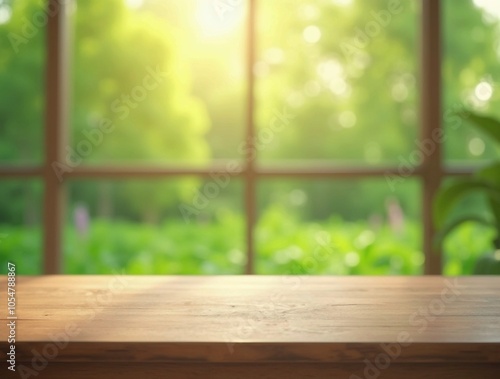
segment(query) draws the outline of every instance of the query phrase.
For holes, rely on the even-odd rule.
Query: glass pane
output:
[[[73,107],[71,115],[72,149],[71,153],[75,162],[125,164],[131,163],[172,165],[176,164],[202,166],[216,159],[235,158],[239,156],[238,147],[243,138],[244,76],[243,36],[245,13],[244,6],[235,6],[222,12],[209,1],[179,0],[79,0],[73,18],[74,26]]]
[[[493,143],[489,137],[476,131],[473,126],[466,122],[462,121],[452,113],[464,107],[484,114],[494,116],[500,119],[500,108],[497,104],[500,100],[500,36],[498,32],[500,25],[500,2],[484,0],[443,0],[444,43],[443,62],[443,107],[446,136],[445,145],[445,155],[446,159],[455,163],[463,163],[486,160],[499,156],[500,148]]]
[[[70,274],[101,274],[122,271],[129,274],[238,274],[243,272],[246,261],[244,242],[244,221],[241,202],[242,185],[234,178],[215,177],[205,181],[195,178],[187,178],[166,180],[86,181],[74,181],[69,184],[70,198],[65,233],[64,252],[65,265],[64,272]]]
[[[47,16],[42,2],[34,0],[0,0],[0,67],[0,164],[30,164],[40,162],[43,152],[42,147],[42,129],[44,117],[44,79],[45,57],[45,27]]]
[[[341,181],[323,180],[267,180],[259,186],[259,205],[260,215],[257,228],[257,272],[261,274],[333,274],[337,275],[358,274],[365,275],[396,274],[413,275],[422,273],[424,258],[421,245],[422,234],[418,182],[414,180],[407,180],[392,191],[384,179],[366,179]]]
[[[297,1],[293,7],[288,0],[262,1],[258,22],[259,36],[259,49],[255,72],[258,82],[258,127],[257,146],[263,163],[290,163],[294,160],[326,160],[330,163],[347,163],[377,165],[398,162],[399,155],[413,151],[418,133],[418,19],[420,10],[418,1],[390,2],[383,0],[331,0]]]
[[[0,274],[7,274],[7,263],[12,261],[16,266],[16,272],[20,275],[41,273],[42,229],[41,222],[42,186],[40,181],[34,180],[0,180]]]

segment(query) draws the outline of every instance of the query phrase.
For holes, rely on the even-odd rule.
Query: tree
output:
[[[63,180],[66,172],[81,164],[129,164],[140,163],[151,164],[181,162],[187,164],[203,164],[210,154],[204,136],[210,124],[204,105],[190,94],[190,83],[184,66],[178,58],[178,51],[172,29],[151,14],[135,12],[126,6],[123,0],[106,1],[90,0],[76,3],[72,14],[73,36],[71,116],[70,123],[71,136],[64,161],[58,163],[55,169]],[[2,140],[0,144],[0,159],[9,162],[41,161],[43,139],[41,138],[44,107],[44,25],[41,21],[31,34],[26,34],[33,23],[48,16],[41,2],[33,0],[20,0],[6,6],[12,13],[10,19],[0,27],[0,35],[3,41],[11,40],[10,44],[2,44],[2,54],[0,60],[0,83],[3,95],[0,107],[0,120]],[[196,182],[192,180],[181,180],[173,184],[163,182],[151,192],[151,185],[135,182],[127,182],[122,185],[115,202],[116,207],[126,209],[136,218],[156,220],[162,215],[162,208],[170,206],[183,196],[187,196]],[[92,189],[83,194],[75,190],[76,195],[93,198]]]

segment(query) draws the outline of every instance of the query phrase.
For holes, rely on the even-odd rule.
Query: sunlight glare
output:
[[[131,9],[135,10],[136,9],[140,8],[143,4],[144,0],[125,0],[126,5]]]
[[[485,81],[481,81],[475,88],[474,92],[477,99],[483,102],[489,101],[493,93],[493,89],[490,83],[489,83]]]
[[[12,14],[11,9],[6,5],[0,5],[0,25],[3,24],[7,23],[10,19]]]
[[[196,22],[202,34],[206,36],[220,36],[229,33],[235,29],[241,24],[244,18],[244,3],[241,1],[229,1],[217,0],[212,2],[204,0],[198,0],[197,3],[196,18]]]
[[[304,40],[308,43],[313,44],[319,41],[321,37],[321,31],[318,27],[314,25],[309,25],[311,26],[306,27],[303,32],[303,36]]]
[[[338,60],[334,59],[330,59],[320,63],[316,68],[318,74],[327,84],[333,80],[338,77],[344,77],[344,69],[342,65]]]
[[[469,142],[468,147],[470,153],[475,156],[479,156],[483,154],[485,150],[485,144],[483,140],[477,137],[473,137]]]
[[[345,95],[348,91],[348,86],[344,78],[338,77],[331,81],[329,88],[332,93],[339,96]]]
[[[352,0],[332,0],[332,1],[335,5],[344,6],[350,6],[352,4]]]
[[[473,2],[476,7],[481,8],[489,14],[494,17],[498,20],[500,20],[500,1],[496,0],[473,0]]]

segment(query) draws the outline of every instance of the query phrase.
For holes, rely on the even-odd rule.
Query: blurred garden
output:
[[[247,103],[245,1],[203,0],[76,0],[69,2],[71,26],[71,67],[69,125],[64,162],[53,162],[54,173],[65,183],[67,195],[63,240],[64,274],[130,273],[135,274],[242,274],[246,261],[244,183],[239,175],[177,176],[150,179],[72,178],[66,176],[78,167],[120,166],[205,168],[214,165],[241,168],[248,148],[253,148],[255,165],[270,169],[281,167],[306,171],[312,167],[398,167],[402,175],[356,178],[264,177],[257,182],[257,220],[255,232],[255,272],[259,274],[304,274],[417,275],[423,273],[421,202],[422,185],[418,177],[408,175],[419,162],[412,157],[419,148],[420,2],[416,0],[387,1],[383,0],[260,0],[257,4],[257,50],[253,72],[256,88],[254,112],[257,133],[251,145],[245,138]],[[464,107],[500,117],[500,4],[493,0],[442,0],[444,33],[442,67],[444,150],[444,165],[451,167],[480,167],[500,156],[498,148],[482,134],[452,113]],[[44,8],[41,0],[0,0],[0,166],[39,166],[44,160],[45,54]],[[16,262],[19,274],[36,274],[42,271],[42,216],[43,187],[41,179],[1,178],[0,183],[0,266],[3,271],[7,261]],[[493,228],[465,222],[443,242],[445,275],[471,275],[476,258],[492,248]],[[477,194],[462,201],[460,210],[486,210],[486,199]]]

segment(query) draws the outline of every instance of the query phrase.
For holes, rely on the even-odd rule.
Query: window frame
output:
[[[59,10],[47,20],[46,51],[46,99],[44,141],[45,156],[41,166],[0,166],[0,179],[17,177],[42,179],[44,186],[43,209],[43,274],[60,274],[62,266],[62,240],[64,213],[66,202],[66,183],[59,181],[52,168],[53,162],[63,161],[68,129],[69,61],[69,29],[67,13],[67,2],[63,0],[47,0],[47,8]],[[287,167],[259,167],[255,162],[253,143],[256,134],[255,115],[255,77],[253,69],[256,58],[256,38],[257,0],[247,0],[248,8],[246,23],[246,44],[245,69],[246,73],[245,138],[249,147],[246,151],[243,168],[233,174],[244,180],[244,195],[246,227],[245,232],[247,261],[244,274],[254,274],[255,258],[255,230],[257,218],[256,186],[262,178],[325,178],[334,180],[340,178],[384,177],[388,175],[401,175],[397,166],[372,168],[363,166],[308,167],[295,169]],[[421,48],[420,61],[421,86],[420,91],[420,139],[423,140],[442,133],[441,84],[441,0],[421,0],[420,33]],[[474,171],[469,167],[446,167],[443,162],[442,144],[438,142],[432,154],[422,154],[424,160],[409,175],[419,180],[422,186],[422,211],[423,249],[425,258],[424,275],[442,275],[442,254],[433,244],[435,233],[432,214],[432,201],[444,177],[450,175],[468,175]],[[223,165],[214,165],[204,168],[196,169],[180,166],[161,168],[149,166],[129,168],[102,165],[95,167],[83,165],[64,175],[69,179],[92,178],[142,178],[188,176],[208,177],[212,174],[225,172]]]

